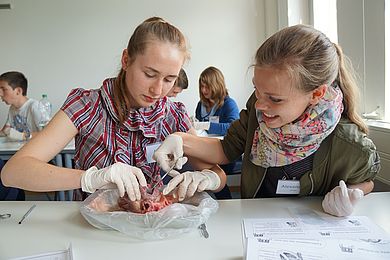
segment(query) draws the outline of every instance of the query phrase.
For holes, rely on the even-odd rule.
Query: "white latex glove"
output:
[[[25,134],[24,132],[20,132],[13,128],[10,128],[8,136],[7,136],[9,140],[14,141],[23,141],[28,139],[28,138]]]
[[[81,181],[81,187],[83,191],[87,192],[92,193],[96,191],[96,189],[105,188],[112,186],[111,184],[116,184],[119,191],[119,195],[123,198],[125,191],[126,191],[131,201],[140,200],[141,196],[139,185],[146,187],[147,183],[143,173],[139,168],[132,166],[119,162],[99,170],[94,166],[90,168],[82,174]]]
[[[177,193],[179,197],[179,201],[182,201],[184,198],[193,196],[196,191],[201,192],[205,190],[215,190],[219,187],[221,182],[219,176],[214,172],[206,169],[201,171],[193,171],[195,172],[188,171],[176,176],[171,180],[163,191],[164,195],[168,194],[172,191],[178,186],[178,191]]]
[[[210,122],[194,122],[193,125],[196,130],[209,130],[210,126]]]
[[[186,162],[187,162],[188,158],[183,156],[184,153],[183,148],[183,141],[181,137],[172,133],[171,135],[167,136],[161,145],[154,151],[153,158],[165,172],[169,171],[173,167],[180,170]],[[169,176],[175,176],[179,174],[177,171],[173,170],[169,172]]]
[[[4,126],[2,130],[0,132],[0,136],[8,136],[10,132],[10,127],[11,129],[10,125],[5,125],[7,126]]]
[[[347,216],[352,214],[355,205],[364,195],[363,191],[359,189],[349,189],[343,180],[340,180],[339,185],[327,193],[322,203],[323,210],[327,213],[339,217]]]

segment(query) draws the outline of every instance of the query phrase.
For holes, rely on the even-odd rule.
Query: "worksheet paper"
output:
[[[372,222],[365,216],[352,216],[344,218],[340,218],[321,216],[315,217],[267,218],[257,219],[243,219],[242,228],[244,251],[247,260],[258,259],[276,259],[280,260],[303,259],[390,259],[390,236],[382,229]]]
[[[381,260],[390,259],[390,240],[382,240],[358,239],[354,240],[350,239],[291,239],[268,239],[270,240],[250,238],[248,242],[247,260],[303,260],[334,260],[341,259],[345,260],[349,259],[354,260],[366,260],[370,259]]]

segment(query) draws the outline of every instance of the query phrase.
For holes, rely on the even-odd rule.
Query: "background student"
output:
[[[199,92],[200,100],[197,105],[195,113],[195,117],[200,122],[194,122],[194,128],[197,130],[206,130],[208,134],[224,135],[232,122],[239,118],[239,110],[236,102],[229,96],[224,77],[221,71],[215,67],[208,67],[200,74],[199,81]]]
[[[199,77],[199,90],[200,100],[197,105],[195,113],[195,117],[199,121],[193,122],[194,128],[199,131],[206,131],[208,134],[225,135],[232,122],[239,118],[239,109],[234,99],[229,96],[223,73],[216,67],[211,66],[202,71]],[[240,173],[242,161],[240,158],[229,164],[220,165],[227,175]],[[220,192],[215,193],[216,199],[232,199],[230,188],[226,185]],[[198,133],[202,136],[202,132]]]
[[[71,91],[61,109],[39,135],[32,139],[8,161],[2,171],[1,177],[5,185],[12,186],[34,191],[51,191],[76,189],[81,187],[82,191],[90,193],[114,183],[119,190],[120,197],[126,193],[132,201],[140,199],[140,186],[157,183],[161,186],[160,168],[157,163],[149,160],[148,151],[152,154],[156,143],[163,141],[172,131],[193,132],[189,118],[183,104],[170,101],[166,96],[177,78],[181,68],[189,56],[184,35],[173,25],[158,17],[153,17],[146,20],[137,27],[130,39],[127,48],[122,52],[121,69],[117,77],[104,80],[100,88],[91,90],[75,89]],[[175,181],[174,186],[179,186],[178,195],[181,200],[197,191],[221,189],[225,184],[226,178],[224,172],[216,165],[202,164],[192,161],[192,166],[203,170],[187,172],[180,175],[186,179]],[[75,137],[76,152],[74,157],[76,169],[61,168],[47,163],[70,142]],[[177,163],[184,163],[186,159],[182,159]],[[77,197],[82,200],[85,195]]]
[[[183,90],[188,88],[188,78],[186,73],[184,69],[181,69],[177,78],[174,85],[169,92],[168,91],[167,97],[177,97],[177,95],[183,91]]]
[[[223,140],[192,136],[186,134],[176,133],[166,140],[155,153],[154,157],[164,169],[174,164],[174,158],[183,154],[211,163],[223,164],[235,160],[244,153],[241,180],[241,198],[259,198],[263,197],[325,195],[322,205],[325,212],[337,216],[346,216],[352,213],[355,203],[373,189],[373,180],[381,167],[374,143],[367,136],[367,127],[357,111],[357,93],[358,89],[341,48],[332,42],[321,32],[309,26],[296,25],[277,32],[263,43],[256,52],[253,78],[254,92],[248,101],[246,109],[241,111],[240,118],[232,124]]]
[[[4,125],[0,131],[0,136],[8,136],[9,139],[19,141],[26,140],[30,138],[34,132],[38,132],[39,128],[40,114],[38,101],[27,97],[27,91],[28,83],[26,77],[21,72],[13,71],[0,74],[0,96],[3,102],[10,106],[6,123]]]

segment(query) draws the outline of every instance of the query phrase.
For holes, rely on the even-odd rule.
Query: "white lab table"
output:
[[[9,141],[8,142],[7,137],[0,137],[0,158],[4,160],[7,160],[11,158],[26,142]]]
[[[7,141],[6,137],[0,137],[0,158],[4,160],[8,160],[9,159],[20,149],[21,149],[26,142],[11,141]],[[61,155],[66,155],[70,156],[74,155],[75,151],[75,143],[74,139],[58,154]],[[62,159],[60,159],[61,165],[63,165],[62,163]]]
[[[241,233],[241,224],[242,218],[251,218],[274,217],[290,217],[288,207],[305,207],[321,211],[321,197],[307,197],[305,198],[283,198],[240,200],[229,200],[219,201],[219,211],[207,221],[207,228],[210,235],[208,239],[202,238],[197,230],[179,237],[163,241],[141,241],[130,238],[116,231],[99,230],[88,224],[79,212],[79,202],[0,202],[0,214],[11,213],[12,218],[0,220],[0,259],[4,259],[66,249],[70,243],[72,243],[74,259],[170,259],[235,260],[243,259],[243,251]],[[390,191],[381,193],[371,193],[358,203],[353,215],[367,216],[390,234],[390,208],[388,204],[390,200]],[[28,218],[21,225],[17,223],[33,203],[37,205]]]
[[[72,168],[72,159],[74,155],[75,151],[75,144],[74,139],[60,152],[60,153],[56,155],[54,159],[57,166],[62,167]],[[8,160],[27,142],[15,142],[7,141],[6,137],[0,137],[0,158],[4,160]],[[58,191],[57,194],[59,200],[72,200],[72,191]]]

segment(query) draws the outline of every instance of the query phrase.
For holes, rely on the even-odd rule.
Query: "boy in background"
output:
[[[39,122],[40,118],[39,105],[38,101],[27,97],[27,79],[21,72],[11,71],[0,75],[0,96],[3,102],[10,106],[6,123],[0,131],[0,136],[7,136],[10,140],[19,141],[27,140],[32,137],[32,132],[39,132]]]

